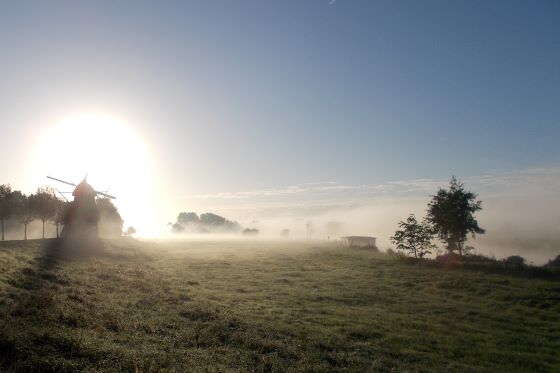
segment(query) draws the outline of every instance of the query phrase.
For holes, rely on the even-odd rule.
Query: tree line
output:
[[[58,198],[55,189],[50,187],[38,187],[35,193],[27,195],[18,190],[14,190],[10,184],[0,184],[0,211],[1,233],[1,240],[5,241],[5,222],[11,219],[15,220],[23,226],[23,239],[27,240],[28,236],[27,233],[28,225],[34,221],[39,220],[42,222],[42,238],[45,239],[45,223],[52,222],[56,228],[56,237],[58,238],[60,234],[60,227],[64,226],[68,216],[68,212],[73,202],[71,202]],[[121,235],[123,221],[117,209],[109,199],[102,198],[97,200],[97,207],[100,213],[100,217],[102,226],[111,235]]]
[[[440,188],[428,204],[427,215],[419,222],[413,213],[405,220],[398,223],[399,228],[390,239],[399,251],[421,259],[430,254],[437,246],[431,242],[436,235],[443,243],[449,255],[457,254],[463,256],[474,248],[465,245],[469,234],[474,238],[478,234],[484,234],[485,230],[481,228],[473,214],[482,209],[482,202],[478,200],[476,194],[465,189],[464,184],[452,176],[448,189]]]
[[[200,216],[194,212],[180,212],[175,223],[169,223],[172,233],[230,233],[239,232],[242,228],[239,223],[229,220],[224,217],[211,213],[202,213]]]
[[[30,223],[35,220],[41,220],[42,224],[42,238],[45,238],[45,222],[52,221],[56,226],[57,238],[59,234],[59,227],[62,223],[64,214],[63,213],[68,203],[57,198],[54,189],[49,187],[39,187],[35,194],[27,195],[18,190],[13,190],[9,184],[2,184],[0,187],[0,203],[1,239],[5,240],[5,231],[4,222],[10,218],[16,219],[24,228],[24,240],[27,240],[27,228]]]

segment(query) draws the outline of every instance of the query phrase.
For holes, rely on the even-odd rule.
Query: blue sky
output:
[[[201,195],[258,191],[326,181],[343,185],[376,185],[398,180],[447,179],[453,173],[464,179],[489,173],[560,165],[560,3],[556,1],[326,1],[153,1],[85,2],[32,1],[1,4],[0,29],[2,83],[0,87],[0,128],[8,140],[0,151],[12,165],[27,157],[33,139],[60,116],[87,111],[117,116],[144,139],[154,158],[161,190],[175,209],[204,208]],[[27,168],[2,167],[2,182],[25,185]]]

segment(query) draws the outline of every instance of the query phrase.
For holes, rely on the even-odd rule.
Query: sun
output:
[[[36,148],[34,182],[37,186],[50,185],[61,191],[71,191],[72,188],[46,179],[47,175],[72,182],[77,184],[87,174],[87,180],[96,190],[106,192],[117,197],[114,202],[125,221],[125,226],[133,226],[141,233],[151,231],[150,222],[154,206],[151,202],[152,190],[152,170],[151,157],[143,140],[132,128],[116,118],[98,115],[84,115],[63,120],[48,128],[40,137]],[[72,194],[67,195],[70,199]]]

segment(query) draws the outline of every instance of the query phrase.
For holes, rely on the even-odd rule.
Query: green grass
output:
[[[405,263],[383,254],[315,244],[250,241],[194,242],[142,242],[131,240],[104,241],[103,247],[89,252],[74,247],[62,252],[48,248],[40,241],[0,243],[0,370],[5,371],[272,371],[469,371],[527,372],[525,371],[560,371],[560,281],[456,269],[450,270]]]

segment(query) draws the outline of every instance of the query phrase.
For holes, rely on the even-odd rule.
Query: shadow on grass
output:
[[[67,239],[48,239],[43,241],[37,246],[36,257],[26,262],[21,270],[13,275],[8,282],[14,289],[10,294],[11,303],[7,308],[5,317],[0,321],[0,368],[4,367],[9,371],[26,371],[47,369],[52,367],[41,367],[36,364],[36,347],[46,351],[52,348],[53,343],[48,341],[53,330],[48,329],[50,321],[57,317],[57,295],[62,287],[70,284],[67,276],[62,269],[65,262],[80,260],[85,260],[104,252],[104,244],[101,240]]]

